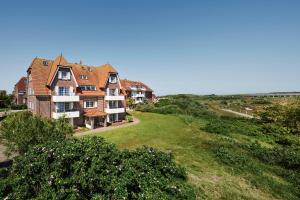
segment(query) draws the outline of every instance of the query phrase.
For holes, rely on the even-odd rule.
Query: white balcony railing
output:
[[[69,111],[65,112],[53,112],[53,118],[56,119],[57,119],[64,116],[66,118],[74,118],[79,117],[79,111]]]
[[[106,113],[111,114],[120,113],[124,113],[125,112],[125,108],[106,108],[105,111]]]
[[[64,95],[66,96],[56,95],[52,96],[52,101],[55,102],[79,102],[79,96],[74,94],[70,94],[72,95]]]
[[[140,95],[139,93],[132,96],[135,97],[145,97],[145,94],[141,93]]]
[[[113,100],[117,101],[117,100],[121,101],[125,99],[124,96],[120,96],[122,95],[118,96],[105,96],[105,100],[109,101],[108,100],[114,101]]]

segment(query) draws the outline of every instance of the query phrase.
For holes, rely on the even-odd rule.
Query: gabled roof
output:
[[[32,85],[34,92],[35,95],[49,95],[49,88],[46,86],[50,71],[51,68],[49,66],[52,66],[53,62],[54,61],[50,60],[39,58],[34,58],[32,62],[27,71],[30,71],[32,79]],[[43,63],[45,61],[49,64],[46,67]]]
[[[31,71],[32,81],[35,96],[36,95],[49,95],[50,93],[49,87],[55,76],[59,66],[71,68],[75,79],[78,85],[96,85],[96,91],[81,91],[79,94],[83,96],[103,96],[106,94],[99,88],[105,88],[110,73],[117,73],[116,69],[109,64],[105,64],[97,67],[95,66],[89,66],[76,63],[68,63],[66,59],[61,55],[54,60],[50,60],[39,58],[33,59],[32,63],[29,67],[27,71]],[[85,74],[89,79],[81,79],[80,76]],[[46,67],[43,63],[43,61],[47,61],[48,65]]]
[[[153,90],[145,84],[139,81],[133,81],[125,79],[121,79],[123,80],[120,80],[122,87],[125,88],[126,91],[130,91],[132,90],[131,87],[134,86],[143,86],[145,89],[145,91],[153,92]],[[139,92],[139,90],[143,91],[141,89],[137,89]]]
[[[21,92],[26,92],[27,80],[27,78],[25,77],[21,77],[17,83],[16,82],[15,86],[19,93],[20,92],[23,91]]]
[[[117,73],[117,71],[112,67],[113,66],[109,64],[106,64],[102,65],[96,68],[98,72],[97,73],[99,82],[99,86],[100,88],[104,88],[106,84],[110,73]]]
[[[67,60],[61,55],[57,57],[54,61],[51,66],[50,73],[48,77],[47,84],[49,87],[51,84],[51,83],[55,76],[59,66],[62,65],[64,66],[67,65],[68,61],[67,63]]]

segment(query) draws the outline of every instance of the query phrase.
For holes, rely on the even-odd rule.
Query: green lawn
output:
[[[189,181],[196,187],[197,195],[200,199],[234,199],[275,199],[287,195],[281,193],[281,184],[288,187],[288,183],[283,180],[272,173],[272,170],[267,170],[263,172],[277,181],[276,187],[266,186],[262,178],[255,175],[251,176],[251,174],[236,173],[234,169],[218,162],[212,152],[210,144],[216,143],[225,138],[219,135],[206,133],[200,130],[198,127],[205,123],[205,120],[198,119],[197,124],[188,125],[183,122],[179,117],[159,114],[134,112],[133,115],[142,121],[137,125],[121,129],[117,129],[110,131],[100,133],[95,135],[104,137],[110,142],[114,143],[120,148],[126,148],[131,149],[146,145],[154,147],[164,151],[173,153],[177,162],[186,167],[189,174]],[[257,165],[263,169],[269,169],[259,163]]]

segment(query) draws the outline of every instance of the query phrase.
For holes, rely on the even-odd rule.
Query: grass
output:
[[[239,169],[235,166],[231,166],[219,160],[214,153],[214,145],[216,146],[224,141],[229,141],[234,140],[228,136],[206,133],[198,128],[207,122],[203,119],[199,119],[191,124],[186,124],[180,118],[176,116],[148,113],[134,112],[133,115],[141,120],[138,125],[94,134],[93,135],[101,136],[105,138],[110,142],[114,143],[120,148],[133,149],[145,145],[154,147],[167,152],[172,152],[175,156],[176,161],[185,167],[189,174],[189,181],[195,186],[197,193],[198,199],[296,199],[292,193],[287,193],[290,184],[284,179],[275,173],[276,167],[267,166],[257,160],[248,158],[242,162],[250,162],[251,167],[258,167],[262,173],[253,173],[253,168],[249,171],[247,167]],[[247,141],[247,136],[243,136],[241,141],[237,136],[235,141],[240,142]],[[241,160],[239,157],[235,160]],[[242,152],[239,156],[244,154]]]

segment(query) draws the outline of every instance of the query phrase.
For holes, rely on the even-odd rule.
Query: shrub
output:
[[[29,199],[33,198],[44,199],[195,199],[194,190],[186,183],[187,177],[185,170],[174,162],[173,156],[156,150],[152,148],[145,147],[131,151],[120,151],[113,145],[105,142],[103,138],[98,137],[88,138],[79,139],[69,139],[61,141],[53,142],[37,146],[31,149],[23,156],[17,158],[12,167],[7,178],[3,179],[1,184],[6,181],[6,185],[2,188],[0,197],[11,199]]]
[[[136,109],[136,110],[144,112],[150,112],[164,114],[189,115],[195,117],[201,117],[199,116],[206,117],[214,114],[208,110],[208,107],[203,104],[200,103],[188,95],[176,95],[164,99],[158,100],[160,101],[154,104],[138,105]]]
[[[64,119],[54,120],[43,118],[37,116],[33,116],[30,112],[20,112],[16,113],[9,114],[1,123],[0,130],[0,140],[7,148],[6,153],[9,157],[12,152],[17,152],[21,154],[25,153],[31,147],[37,144],[41,144],[50,140],[61,140],[65,138],[73,133],[73,129],[71,125]]]
[[[13,104],[11,107],[11,109],[16,110],[22,110],[27,109],[27,105],[26,104],[22,104],[18,105],[17,104]]]
[[[133,117],[130,115],[126,115],[126,118],[128,122],[133,122]]]
[[[210,118],[209,122],[206,125],[203,129],[205,131],[212,133],[227,135],[231,133],[237,133],[245,135],[249,135],[253,136],[258,135],[261,133],[261,126],[257,123],[254,121],[247,119],[238,118],[230,117],[222,116],[224,117],[218,117]]]
[[[262,161],[271,164],[277,164],[287,169],[292,169],[299,170],[300,168],[300,148],[296,146],[286,147],[274,146],[276,147],[270,148],[266,148],[257,143],[252,143],[248,148],[253,155]]]

